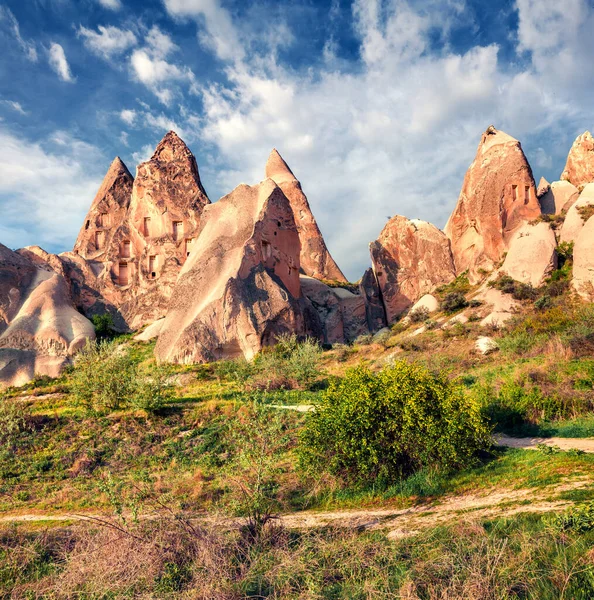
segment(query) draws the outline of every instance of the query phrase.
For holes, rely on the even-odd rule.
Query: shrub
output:
[[[140,370],[137,362],[132,358],[129,349],[112,341],[103,340],[95,343],[90,343],[77,355],[70,385],[70,391],[76,403],[85,407],[88,411],[103,414],[116,410],[132,407],[141,408],[148,411],[155,411],[162,407],[165,401],[170,395],[170,388],[166,383],[165,369],[157,367],[151,372]]]
[[[514,299],[519,300],[526,300],[533,299],[537,296],[538,292],[534,289],[532,285],[515,281],[514,279],[506,275],[501,275],[496,279],[490,282],[488,286],[498,289],[504,293],[511,294]]]
[[[425,322],[429,317],[429,310],[425,307],[422,306],[409,313],[409,317],[412,323],[416,323]]]
[[[465,294],[470,291],[471,287],[466,271],[460,275],[456,279],[449,283],[438,287],[435,291],[443,297],[449,294],[454,292],[458,293]]]
[[[115,333],[115,327],[113,318],[110,313],[105,313],[91,316],[91,322],[93,323],[97,337],[100,339],[112,337]]]
[[[463,293],[459,292],[449,292],[443,299],[441,303],[441,310],[445,312],[452,313],[462,309],[468,306],[468,303]]]
[[[565,532],[585,533],[594,530],[594,502],[589,502],[580,506],[573,507],[564,513],[559,515],[555,515],[549,522],[552,527],[558,531]]]
[[[551,307],[552,303],[551,298],[549,295],[543,295],[535,301],[534,305],[537,310],[543,310]]]
[[[426,467],[444,471],[469,465],[477,451],[490,445],[489,433],[476,404],[465,397],[460,388],[453,384],[443,375],[433,375],[426,368],[400,361],[378,373],[374,373],[364,366],[348,370],[343,379],[332,382],[315,411],[309,414],[300,438],[299,451],[300,465],[306,469],[318,473],[326,471],[348,482],[369,483],[377,480],[386,484]]]
[[[359,345],[370,345],[373,341],[373,335],[369,334],[363,334],[359,336],[354,340],[354,344]]]
[[[20,433],[26,429],[29,410],[27,406],[18,402],[11,398],[4,397],[0,394],[0,442],[7,444],[13,441]]]

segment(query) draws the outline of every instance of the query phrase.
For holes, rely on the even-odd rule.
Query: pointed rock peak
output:
[[[126,175],[132,178],[132,176],[129,170],[125,164],[118,155],[112,162],[107,173],[106,178],[111,175],[116,176],[121,174]]]
[[[551,186],[549,182],[543,177],[541,177],[537,190],[537,197],[540,197],[546,193],[551,189]]]
[[[589,131],[587,131],[576,138],[568,155],[567,161],[560,179],[568,181],[578,188],[581,191],[586,184],[594,181],[594,139]]]
[[[169,131],[158,144],[154,153],[150,160],[168,161],[185,159],[193,156],[191,152],[183,140],[179,137],[177,133],[173,131]]]
[[[485,151],[496,145],[501,145],[509,143],[519,143],[516,139],[504,132],[496,129],[493,125],[490,125],[484,133],[481,139],[480,147]]]
[[[280,154],[276,149],[273,149],[267,161],[265,171],[265,177],[272,179],[278,184],[284,182],[297,180],[295,176]]]

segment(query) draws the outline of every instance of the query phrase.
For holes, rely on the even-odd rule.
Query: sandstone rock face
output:
[[[544,177],[541,177],[537,189],[537,196],[539,199],[550,190],[551,185],[550,184]]]
[[[24,256],[10,250],[0,244],[0,385],[22,385],[38,374],[57,376],[70,357],[84,345],[88,339],[95,339],[93,324],[73,308],[67,283],[61,275],[45,265],[38,266]]]
[[[455,270],[450,247],[450,243],[444,233],[431,224],[420,220],[410,220],[401,216],[394,216],[385,226],[378,239],[370,244],[372,266],[379,285],[388,323],[392,323],[400,315],[424,295],[432,291],[435,287],[452,281],[455,277]]]
[[[268,159],[265,170],[267,178],[274,180],[290,201],[301,244],[301,269],[304,274],[314,278],[346,282],[346,279],[328,250],[316,221],[311,211],[308,200],[302,190],[301,185],[276,149],[273,149]]]
[[[560,242],[575,242],[584,226],[584,220],[588,213],[589,207],[594,207],[594,183],[586,185],[576,202],[569,208],[564,222],[560,232]]]
[[[307,333],[307,301],[302,297],[299,277],[300,261],[299,237],[290,203],[282,191],[270,178],[256,186],[240,185],[230,194],[205,209],[194,247],[180,274],[155,350],[158,360],[179,363],[190,363],[242,356],[250,359],[263,347],[273,343],[278,335],[286,332]]]
[[[92,272],[92,276],[76,277],[95,293],[84,295],[86,315],[106,305],[121,327],[136,329],[164,316],[175,282],[195,240],[202,211],[210,202],[201,183],[195,158],[182,140],[173,132],[169,132],[158,145],[152,158],[138,166],[134,181],[120,159],[114,161],[91,208],[74,248],[74,254],[79,256],[83,261],[67,255],[75,274]]]
[[[579,197],[579,192],[577,188],[567,181],[557,181],[550,185],[548,190],[543,195],[539,196],[540,207],[543,214],[560,214],[565,211],[565,212],[576,202]]]
[[[518,230],[511,241],[508,253],[500,270],[517,281],[537,287],[541,286],[553,270],[557,268],[557,255],[556,250],[557,244],[555,234],[548,223],[543,222],[533,225],[525,224]]]
[[[569,153],[565,167],[560,179],[568,181],[581,191],[585,185],[594,181],[594,140],[590,132],[586,131],[575,140]]]
[[[538,217],[541,213],[531,169],[518,141],[505,133],[489,127],[482,137],[475,159],[466,174],[458,203],[446,226],[445,231],[451,241],[451,246],[457,273],[468,271],[470,282],[475,283],[481,279],[481,271],[493,271],[500,262],[514,234],[522,224]]]
[[[573,257],[573,279],[572,284],[577,293],[585,300],[589,302],[594,302],[594,218],[590,217],[579,233],[575,242]]]
[[[387,323],[385,310],[384,308],[378,283],[372,268],[368,268],[365,272],[359,284],[360,292],[365,301],[367,325],[368,329],[372,333],[376,332],[386,327]]]
[[[502,291],[484,286],[476,296],[476,299],[483,301],[486,309],[488,313],[481,322],[481,326],[493,326],[500,327],[506,322],[511,319],[520,307],[519,302],[513,299],[511,295],[502,293]]]
[[[311,303],[319,315],[322,326],[324,344],[330,344],[352,342],[359,336],[369,332],[367,321],[366,306],[365,298],[361,295],[355,294],[343,288],[333,288],[314,278],[302,275],[300,278],[302,293]]]

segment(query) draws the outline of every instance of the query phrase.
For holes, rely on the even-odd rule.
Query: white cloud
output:
[[[63,47],[57,43],[52,43],[48,52],[49,63],[51,67],[56,73],[62,81],[73,83],[74,81]]]
[[[204,46],[213,50],[218,57],[223,60],[238,61],[244,59],[245,51],[242,45],[240,31],[234,26],[230,14],[220,4],[218,0],[162,0],[167,11],[171,16],[181,18],[194,18],[204,25],[204,30],[199,33],[199,39]]]
[[[117,11],[121,9],[122,8],[122,4],[121,0],[97,0],[99,4],[103,6],[105,8],[110,10]]]
[[[120,142],[125,146],[128,147],[129,145],[129,135],[127,132],[123,131],[120,135],[119,138]]]
[[[7,26],[20,49],[31,62],[37,62],[38,58],[36,47],[34,42],[28,41],[23,38],[20,32],[20,27],[18,22],[13,13],[6,6],[0,6],[0,24]]]
[[[0,127],[0,211],[2,215],[2,226],[0,230],[0,242],[10,246],[36,244],[44,246],[49,250],[61,250],[71,247],[104,174],[110,162],[94,147],[64,132],[56,132],[48,139],[30,141],[12,133],[5,128]]]
[[[171,84],[184,82],[188,83],[193,91],[195,87],[195,76],[191,69],[185,66],[180,66],[167,60],[168,56],[179,49],[167,35],[154,25],[146,36],[144,47],[134,51],[129,59],[134,78],[152,91],[163,104],[170,105],[175,94]]]
[[[133,125],[135,121],[137,116],[137,112],[135,110],[131,109],[125,109],[120,112],[120,117],[122,121],[129,125]]]
[[[81,26],[78,31],[78,36],[83,38],[85,46],[94,53],[108,60],[123,53],[130,48],[136,45],[137,41],[136,37],[132,31],[122,29],[112,26],[104,26],[98,25],[98,32]]]
[[[20,103],[16,101],[4,100],[0,101],[0,102],[13,110],[18,113],[24,116],[30,114],[26,111],[24,109]]]
[[[137,165],[150,159],[154,153],[154,149],[149,143],[140,149],[140,151],[133,153],[132,157],[134,161]]]

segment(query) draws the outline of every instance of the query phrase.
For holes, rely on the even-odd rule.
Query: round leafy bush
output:
[[[489,430],[481,414],[479,405],[465,395],[461,388],[452,383],[443,375],[434,375],[424,367],[400,361],[378,373],[374,373],[364,366],[348,370],[344,378],[333,381],[313,413],[309,414],[299,442],[299,455],[301,466],[311,472],[328,472],[349,483],[366,484],[377,482],[388,484],[423,468],[445,471],[464,467],[473,461],[477,451],[490,446]]]
[[[457,292],[451,292],[446,295],[443,299],[441,303],[441,310],[445,312],[452,313],[462,309],[468,306],[468,303],[463,293]]]

